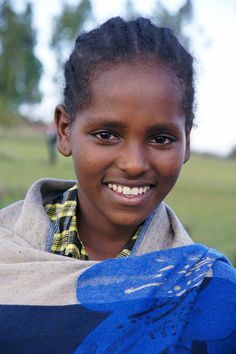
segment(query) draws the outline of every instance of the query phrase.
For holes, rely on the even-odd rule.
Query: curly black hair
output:
[[[180,83],[182,98],[182,109],[184,114],[187,127],[191,128],[194,120],[194,83],[193,58],[179,42],[169,28],[155,26],[149,19],[141,17],[131,21],[124,21],[121,17],[116,17],[109,20],[96,29],[89,31],[78,36],[73,50],[68,60],[65,64],[64,73],[65,77],[64,98],[64,104],[72,123],[75,118],[77,111],[87,106],[91,99],[91,84],[93,77],[96,72],[105,70],[109,65],[113,65],[140,60],[144,60],[147,66],[149,61],[157,61],[165,65],[173,71],[177,77]]]

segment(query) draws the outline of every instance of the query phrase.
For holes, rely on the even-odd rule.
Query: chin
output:
[[[118,226],[130,227],[133,226],[138,226],[145,221],[149,214],[147,215],[130,215],[127,213],[123,215],[121,215],[118,217],[114,217],[111,219],[110,219],[112,223]]]

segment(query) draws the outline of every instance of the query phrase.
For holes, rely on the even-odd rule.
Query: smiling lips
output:
[[[117,184],[112,183],[108,183],[108,188],[114,191],[118,194],[122,194],[128,197],[137,196],[144,194],[150,189],[150,185],[139,187],[132,187],[132,188],[128,186]]]

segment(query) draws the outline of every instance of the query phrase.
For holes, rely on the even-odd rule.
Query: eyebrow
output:
[[[124,123],[117,121],[112,121],[106,118],[99,117],[93,118],[95,117],[86,117],[87,122],[92,125],[96,125],[98,124],[107,129],[123,129],[123,130],[127,129],[127,125]],[[156,131],[167,132],[171,130],[179,131],[180,127],[179,124],[165,123],[160,123],[158,124],[154,124],[149,126],[147,130],[148,134],[149,134]]]
[[[123,129],[127,128],[126,124],[118,121],[112,121],[106,118],[98,117],[87,117],[85,118],[88,124],[94,125],[98,125],[98,124],[104,127],[104,128],[113,129]]]
[[[168,124],[164,123],[159,123],[161,124],[154,124],[148,127],[147,131],[150,133],[157,131],[165,132],[165,131],[167,132],[171,130],[179,131],[181,128],[179,124],[175,124],[169,123]]]

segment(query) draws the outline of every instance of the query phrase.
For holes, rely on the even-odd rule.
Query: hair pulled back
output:
[[[93,74],[99,70],[104,71],[107,65],[111,65],[145,59],[145,63],[155,60],[162,63],[173,70],[179,80],[182,97],[182,109],[185,116],[186,126],[191,128],[193,124],[194,116],[193,108],[194,104],[193,65],[193,58],[178,41],[170,29],[163,27],[157,27],[148,19],[140,17],[138,19],[126,22],[121,17],[116,17],[109,20],[96,29],[78,36],[73,50],[65,66],[64,75],[65,73],[64,104],[72,122],[75,118],[76,112],[88,105],[91,99],[91,83]]]

